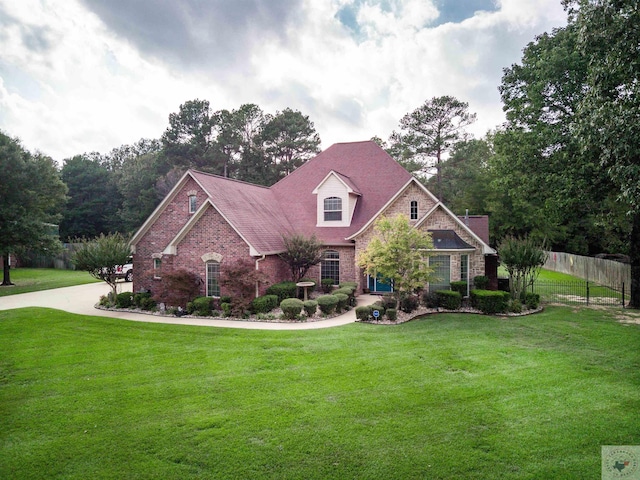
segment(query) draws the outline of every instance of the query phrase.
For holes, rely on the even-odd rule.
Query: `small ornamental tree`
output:
[[[314,234],[310,237],[305,237],[302,235],[295,234],[290,236],[284,236],[283,239],[285,247],[285,251],[278,255],[289,266],[292,276],[293,282],[299,282],[306,274],[309,268],[319,263],[322,259],[322,245]]]
[[[117,287],[116,266],[127,264],[131,251],[128,239],[119,233],[106,235],[102,234],[94,239],[90,240],[85,238],[74,240],[74,243],[80,243],[79,247],[75,250],[72,256],[72,262],[78,270],[88,271],[93,277],[104,281],[111,287],[112,291],[111,295],[114,302],[117,295]]]
[[[163,302],[168,307],[178,307],[186,309],[188,303],[192,301],[199,296],[202,282],[201,278],[195,273],[184,269],[177,269],[164,274],[163,275],[158,288],[154,295],[155,302]]]
[[[501,263],[504,265],[509,274],[509,285],[512,298],[524,300],[524,295],[527,287],[533,284],[546,260],[546,253],[541,245],[528,237],[520,238],[509,236],[503,239],[498,249]]]
[[[433,269],[428,266],[428,257],[433,247],[431,236],[428,232],[421,231],[413,228],[405,214],[391,218],[382,217],[374,224],[374,235],[365,250],[358,255],[357,264],[369,275],[379,275],[392,283],[397,307],[399,299],[423,287],[427,283],[433,279]]]
[[[232,315],[240,317],[249,310],[253,301],[257,296],[260,284],[266,282],[267,278],[263,272],[256,270],[255,263],[247,259],[243,259],[230,263],[224,262],[221,266],[220,286],[224,290],[224,294],[231,297]]]

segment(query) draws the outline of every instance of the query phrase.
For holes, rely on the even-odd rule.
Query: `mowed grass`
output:
[[[600,479],[601,445],[640,444],[640,326],[618,324],[613,315],[622,311],[550,307],[540,314],[513,319],[459,314],[434,315],[397,326],[358,324],[316,331],[254,331],[137,323],[34,308],[0,312],[0,478],[273,479]]]
[[[17,268],[10,270],[10,280],[16,285],[10,286],[4,286],[0,287],[0,297],[15,294],[25,293],[64,287],[93,283],[100,281],[92,277],[88,272],[55,269]],[[0,270],[0,280],[4,271]]]

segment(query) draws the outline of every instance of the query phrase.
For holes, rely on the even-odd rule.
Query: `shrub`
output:
[[[282,309],[285,318],[292,320],[297,319],[300,314],[302,310],[304,305],[302,301],[296,298],[288,298],[283,300],[280,304],[280,308]]]
[[[346,282],[342,282],[339,284],[339,288],[351,288],[354,292],[357,288],[357,282],[352,282],[348,281]]]
[[[483,290],[472,290],[471,295],[472,305],[486,314],[493,314],[506,312],[509,304],[510,295],[509,292]]]
[[[183,269],[179,269],[165,274],[164,273],[160,282],[159,288],[154,297],[157,302],[164,302],[167,306],[180,307],[186,308],[187,303],[199,296],[200,292],[201,279],[197,274]]]
[[[284,299],[296,297],[297,288],[295,283],[290,281],[286,281],[271,285],[266,292],[267,295],[276,295],[278,298],[278,302],[281,303]]]
[[[366,321],[370,318],[372,311],[372,310],[371,306],[358,306],[360,307],[356,307],[355,311],[356,315],[356,318],[361,321]]]
[[[187,313],[196,315],[201,316],[210,316],[212,313],[214,305],[214,299],[211,297],[202,296],[196,298],[191,302],[187,303]]]
[[[439,302],[438,297],[435,292],[426,291],[423,293],[422,300],[424,305],[428,308],[436,308],[439,306]]]
[[[455,281],[450,283],[451,289],[452,291],[459,292],[462,297],[466,296],[467,294],[467,282],[465,281]]]
[[[349,301],[349,295],[348,295],[344,293],[336,293],[332,294],[338,299],[338,302],[336,308],[336,312],[340,312],[346,309],[348,305]]]
[[[137,307],[142,308],[142,306],[146,299],[151,299],[152,297],[151,292],[145,291],[144,292],[140,292],[133,294],[133,305]]]
[[[489,278],[486,276],[475,276],[473,280],[474,289],[481,290],[486,290],[489,285]]]
[[[318,304],[317,301],[313,300],[308,300],[304,302],[303,307],[305,312],[308,317],[312,317],[316,313]]]
[[[419,299],[417,295],[407,295],[401,299],[400,304],[400,309],[405,313],[410,313],[417,309],[419,304]]]
[[[513,313],[521,313],[522,311],[522,304],[520,300],[518,299],[512,299],[509,305],[509,311]]]
[[[220,306],[224,317],[229,317],[231,316],[232,308],[231,303],[226,302],[222,302]]]
[[[395,308],[391,308],[386,310],[386,314],[387,318],[391,321],[396,321],[397,319],[397,311]]]
[[[435,292],[437,297],[438,302],[438,306],[448,310],[456,310],[460,309],[462,302],[462,297],[461,293],[457,291],[447,290],[439,290]]]
[[[145,296],[140,299],[139,304],[140,308],[145,311],[150,311],[155,309],[157,305],[157,303],[153,297],[149,295]]]
[[[117,294],[115,304],[117,308],[129,308],[133,306],[133,298],[131,292],[124,292]]]
[[[257,314],[263,313],[267,313],[274,309],[278,306],[278,295],[266,295],[255,298],[252,302],[252,311]]]
[[[540,295],[536,293],[528,292],[525,296],[525,302],[528,309],[537,309],[540,303]]]
[[[225,295],[226,296],[221,296],[219,300],[220,300],[220,304],[225,303],[232,303],[232,299],[231,296]]]
[[[340,287],[332,292],[333,294],[338,293],[343,293],[349,295],[353,295],[355,291],[355,287],[349,286],[340,286]]]
[[[397,304],[397,302],[396,297],[390,294],[387,294],[382,296],[381,301],[381,305],[386,308],[396,308]]]
[[[256,270],[254,261],[246,259],[242,259],[234,261],[226,261],[221,264],[220,285],[221,289],[233,298],[230,302],[232,309],[232,316],[242,319],[251,308],[252,303],[255,298],[256,285],[264,284],[267,280],[267,276],[264,272]]]
[[[326,278],[321,280],[321,285],[322,291],[326,294],[330,293],[332,291],[334,283],[334,279]]]
[[[317,301],[320,309],[322,313],[327,315],[332,314],[335,310],[339,300],[336,296],[332,295],[325,295],[318,297]]]

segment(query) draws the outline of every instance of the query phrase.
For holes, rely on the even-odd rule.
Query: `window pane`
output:
[[[196,196],[192,195],[193,196],[189,196],[189,211],[190,213],[194,213],[196,210],[197,204],[196,200]]]
[[[325,199],[324,200],[324,221],[342,221],[342,199],[338,197],[330,197]]]
[[[207,296],[214,297],[220,297],[220,292],[219,280],[220,272],[219,263],[212,261],[206,263],[207,269]]]
[[[336,251],[325,251],[323,257],[321,264],[321,279],[332,279],[335,286],[340,283],[339,274],[340,267],[339,262],[339,253]]]
[[[429,258],[429,264],[434,270],[433,276],[437,279],[429,283],[429,291],[433,292],[437,290],[450,289],[450,256],[441,255],[439,256],[434,256]]]
[[[416,201],[411,201],[410,208],[410,219],[413,220],[417,220],[418,218],[418,202]]]

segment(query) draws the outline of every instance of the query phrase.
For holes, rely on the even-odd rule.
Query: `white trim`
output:
[[[188,177],[189,177],[195,180],[189,169],[181,178],[143,224],[133,236],[130,242],[132,246],[136,245],[148,231],[157,220],[166,208],[168,204],[172,202],[177,195],[178,191],[185,185]]]
[[[210,198],[207,198],[203,204],[190,218],[166,247],[163,253],[170,255],[177,255],[177,247],[187,234],[195,225],[209,207],[214,208],[249,247],[251,256],[258,256],[257,251],[235,227],[229,220],[213,203]]]
[[[358,192],[354,191],[343,179],[342,181],[341,174],[332,170],[331,170],[318,185],[312,192],[312,194],[318,194],[321,187],[327,181],[330,176],[335,176],[344,186],[347,190],[348,193],[360,196],[362,195]]]
[[[436,204],[440,201],[414,177],[411,177],[403,187],[399,189],[397,193],[375,214],[371,218],[362,228],[355,233],[346,238],[346,240],[352,240],[359,235],[368,229],[382,213],[392,205],[408,188],[413,182],[422,189]],[[409,215],[406,216],[409,218]]]
[[[497,254],[496,250],[495,250],[488,245],[459,218],[454,214],[442,203],[439,202],[430,210],[415,224],[414,228],[419,228],[438,208],[442,208],[447,216],[453,219],[460,227],[474,238],[482,247],[484,255],[490,255]]]

